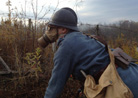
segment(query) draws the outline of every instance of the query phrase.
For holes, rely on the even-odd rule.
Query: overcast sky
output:
[[[75,10],[78,16],[79,20],[79,22],[84,23],[95,24],[102,23],[113,23],[122,20],[127,20],[134,21],[138,22],[138,0],[42,0],[38,0],[37,5],[38,3],[38,11],[39,13],[41,9],[44,4],[44,8],[43,10],[39,15],[39,17],[41,17],[45,11],[49,9],[49,4],[51,9],[49,13],[44,17],[46,18],[50,18],[53,12],[53,10],[57,5],[57,10],[63,7],[69,7]],[[18,10],[18,12],[21,12],[22,7],[25,12],[25,1],[26,3],[26,9],[27,17],[29,18],[33,18],[33,13],[31,3],[32,0],[11,0],[11,4],[13,5],[10,7],[14,9],[16,6]],[[0,0],[1,1],[0,10],[0,16],[6,16],[6,13],[8,13],[8,7],[6,6],[6,2],[9,0]],[[36,0],[33,0],[35,6]],[[15,10],[12,11],[15,12]],[[59,1],[59,3],[57,2]],[[81,1],[83,2],[80,2]]]

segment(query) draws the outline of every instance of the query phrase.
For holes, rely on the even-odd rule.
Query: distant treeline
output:
[[[116,23],[112,24],[108,24],[107,26],[107,24],[103,25],[99,24],[98,27],[98,29],[96,25],[86,24],[81,24],[80,27],[81,31],[87,33],[93,34],[97,34],[97,33],[102,36],[105,36],[103,37],[107,40],[111,39],[114,40],[119,36],[122,34],[125,35],[123,36],[129,40],[136,40],[134,41],[138,42],[138,22],[130,21],[126,21],[126,20],[124,21],[120,21]]]

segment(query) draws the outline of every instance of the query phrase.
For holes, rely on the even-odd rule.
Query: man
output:
[[[95,79],[100,78],[95,75],[98,73],[103,69],[105,69],[110,62],[109,55],[104,45],[98,41],[89,37],[90,36],[86,36],[80,32],[79,31],[77,25],[77,16],[75,12],[72,9],[68,8],[62,8],[56,12],[49,23],[48,28],[45,35],[41,38],[46,45],[42,46],[45,47],[50,43],[55,42],[58,38],[58,49],[55,54],[54,57],[54,67],[52,71],[52,75],[45,93],[45,98],[55,98],[59,96],[62,91],[65,84],[71,74],[77,79],[81,81],[84,81],[85,79],[80,70],[82,70],[87,74],[92,75]],[[132,91],[135,98],[138,98],[138,76],[137,78],[138,72],[138,66],[135,64],[131,63],[129,67],[125,70],[119,67],[118,66],[117,70],[120,76],[124,82],[131,90]]]

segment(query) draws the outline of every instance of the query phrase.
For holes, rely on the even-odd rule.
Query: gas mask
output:
[[[44,35],[43,33],[43,36],[38,39],[38,42],[41,47],[44,48],[48,46],[48,44],[55,42],[58,38],[58,28],[54,26],[48,26],[46,31]]]

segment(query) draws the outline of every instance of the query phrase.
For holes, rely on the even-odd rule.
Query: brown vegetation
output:
[[[32,97],[39,98],[43,97],[51,75],[51,73],[53,66],[53,58],[54,54],[52,51],[52,46],[50,45],[45,49],[40,49],[37,42],[37,38],[42,35],[42,29],[45,25],[41,25],[37,28],[39,28],[39,32],[35,38],[35,41],[33,38],[33,27],[29,28],[28,26],[24,26],[21,21],[18,22],[14,20],[12,23],[8,21],[1,21],[0,30],[0,55],[5,61],[10,68],[11,69],[18,72],[19,73],[14,74],[2,75],[0,77],[1,78],[0,83],[0,97],[3,98],[12,98],[10,97],[19,98],[30,98]],[[122,33],[120,37],[119,34],[115,41],[114,40],[108,39],[108,44],[113,48],[118,47],[122,48],[125,52],[132,56],[133,58],[138,59],[138,52],[134,49],[138,46],[135,40],[128,40]],[[78,81],[71,78],[69,78],[61,96],[61,98],[75,98],[77,94],[77,92],[80,87],[80,85]]]
[[[33,27],[29,28],[28,26],[24,26],[21,21],[17,22],[16,20],[12,20],[12,24],[10,21],[5,20],[1,22],[0,28],[0,55],[4,60],[10,68],[12,70],[17,71],[17,73],[15,74],[0,75],[0,97],[3,98],[12,98],[10,97],[17,98],[26,98],[30,97],[41,98],[43,97],[50,77],[53,66],[53,57],[54,53],[52,51],[51,45],[50,45],[45,49],[40,49],[37,42],[37,38],[42,35],[42,30],[44,25],[40,25],[38,33],[34,40],[33,37],[33,31],[34,33]],[[71,79],[70,78],[61,97],[62,98],[73,98],[76,96],[78,88],[79,88],[79,83],[75,82]],[[1,64],[1,69],[0,71],[4,70],[4,69]],[[76,85],[76,87],[73,86]]]
[[[27,26],[24,21],[24,20],[16,18],[11,18],[10,9],[9,11],[9,18],[6,20],[2,19],[1,21],[0,28],[0,55],[4,60],[10,68],[12,70],[17,71],[17,73],[10,74],[4,75],[0,75],[0,98],[43,98],[49,80],[51,75],[51,73],[53,66],[53,58],[54,54],[52,51],[52,46],[50,45],[45,49],[40,49],[37,42],[38,37],[40,37],[43,33],[43,28],[45,27],[45,23],[44,22],[36,26],[36,20],[34,26],[31,22],[31,20],[30,19]],[[135,50],[138,45],[137,42],[138,34],[137,23],[130,22],[125,24],[122,22],[118,28],[116,25],[104,26],[100,26],[98,30],[99,34],[104,36],[111,48],[119,47],[122,48],[125,52],[132,56],[133,58],[138,59],[138,52]],[[70,77],[65,86],[63,92],[61,96],[61,98],[76,98],[77,92],[80,87],[79,81],[75,80],[74,80]],[[94,33],[90,31],[95,31],[94,27],[89,29],[88,31],[88,29],[82,32],[88,32],[93,34]],[[133,31],[123,30],[119,28],[131,29]],[[0,64],[0,71],[5,69]],[[129,23],[129,28],[128,26]],[[115,28],[112,27],[114,26]]]

